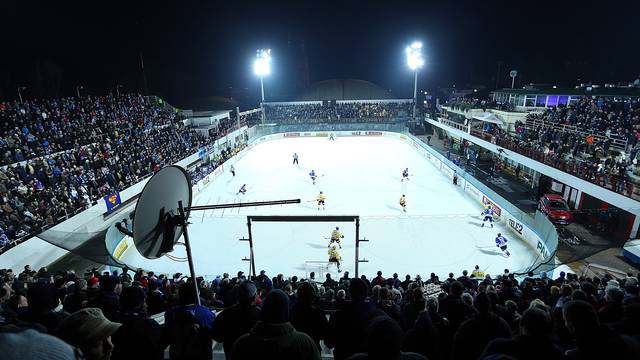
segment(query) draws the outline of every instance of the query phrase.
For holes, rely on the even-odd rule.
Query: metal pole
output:
[[[255,276],[256,273],[255,268],[255,260],[254,255],[251,225],[251,220],[247,217],[247,221],[249,240],[248,238],[250,249],[250,263],[249,276]]]
[[[514,87],[515,77],[512,77],[512,82],[511,87],[513,90]]]
[[[77,97],[80,98],[80,95],[79,90],[80,86],[76,86]]]
[[[143,55],[141,50],[139,53],[139,55],[141,68],[143,77],[144,91],[145,95],[149,94],[148,93],[147,79],[145,70],[144,66]]]
[[[190,273],[195,286],[196,303],[200,306],[200,301],[198,285],[196,277],[192,255],[188,233],[188,219],[186,218],[182,201],[179,201],[178,205],[182,223],[181,225],[183,229],[183,234],[188,261]]]
[[[21,93],[21,87],[18,87],[17,89],[19,97],[20,103],[23,103],[23,101]]]
[[[262,121],[262,125],[266,124],[265,123],[265,119],[264,106],[263,106],[265,99],[264,92],[263,77],[261,74],[260,78],[261,82],[261,101],[262,117],[261,115]]]
[[[414,85],[414,95],[413,114],[413,118],[415,119],[416,114],[417,96],[417,70],[415,70]]]
[[[355,278],[359,278],[359,261],[360,263],[359,256],[359,242],[360,244],[359,237],[359,218],[356,218],[356,229],[355,233],[356,239],[355,260]]]
[[[264,104],[265,98],[264,89],[263,76],[260,76],[261,84],[261,100]]]
[[[119,85],[116,85],[116,92],[118,98],[120,96],[119,91]]]
[[[237,127],[239,130],[240,126],[240,114],[239,107],[236,107],[237,123]]]

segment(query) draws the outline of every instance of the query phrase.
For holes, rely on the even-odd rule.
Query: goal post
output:
[[[250,248],[250,275],[256,276],[256,272],[254,246],[253,244],[254,236],[252,232],[252,224],[255,222],[280,222],[284,223],[299,222],[330,222],[334,223],[347,222],[353,222],[355,225],[355,277],[359,277],[358,268],[359,262],[363,262],[359,258],[359,243],[362,241],[369,241],[367,240],[360,240],[360,235],[359,231],[360,223],[360,217],[356,215],[343,215],[339,216],[325,215],[299,216],[273,215],[275,216],[263,215],[249,215],[247,218],[248,240]],[[306,264],[319,263],[314,261],[306,261],[305,264]]]

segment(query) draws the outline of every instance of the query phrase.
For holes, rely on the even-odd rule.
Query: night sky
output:
[[[0,61],[0,100],[14,100],[17,86],[27,86],[27,97],[73,96],[77,85],[83,85],[83,93],[104,94],[120,83],[126,91],[145,91],[140,65],[140,53],[144,59],[148,93],[158,95],[177,105],[199,98],[215,96],[232,97],[249,107],[259,101],[259,80],[253,75],[252,62],[257,48],[272,48],[273,72],[265,81],[267,99],[292,99],[309,84],[331,78],[353,78],[367,80],[391,90],[398,97],[411,97],[413,77],[405,62],[404,47],[414,40],[422,40],[427,64],[419,75],[419,88],[433,90],[455,84],[459,87],[484,85],[491,90],[496,86],[496,74],[500,63],[499,87],[510,85],[509,70],[518,69],[520,86],[533,82],[572,86],[580,82],[611,83],[633,81],[640,73],[640,1],[417,1],[202,1],[23,1],[7,0],[0,4],[0,25],[3,33]]]

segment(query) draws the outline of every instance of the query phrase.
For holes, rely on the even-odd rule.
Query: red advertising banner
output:
[[[491,205],[494,211],[495,215],[497,215],[499,218],[501,215],[501,209],[496,204],[491,201],[485,196],[483,194],[482,203],[486,205],[489,204]]]

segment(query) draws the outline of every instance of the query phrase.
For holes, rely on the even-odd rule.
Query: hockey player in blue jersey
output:
[[[409,180],[409,177],[408,168],[405,168],[402,173],[402,178],[401,182],[405,180]]]
[[[245,194],[247,190],[246,188],[246,184],[243,184],[242,187],[241,187],[236,195],[242,194],[243,195]]]
[[[484,218],[481,227],[484,227],[486,221],[489,221],[492,229],[493,227],[493,221],[494,211],[491,206],[492,205],[487,205],[487,208],[480,214],[484,216]]]
[[[508,240],[503,236],[501,234],[499,232],[495,240],[496,244],[497,248],[498,246],[509,258],[510,254],[509,251],[507,249],[507,244]]]
[[[309,174],[310,177],[313,183],[313,185],[315,185],[315,181],[317,177],[317,176],[313,169]]]

